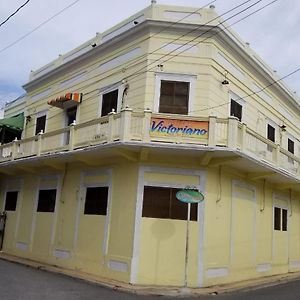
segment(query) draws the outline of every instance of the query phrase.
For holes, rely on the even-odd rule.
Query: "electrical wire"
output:
[[[184,48],[186,46],[195,41],[200,37],[204,36],[207,33],[214,29],[219,29],[219,33],[218,31],[213,35],[205,39],[204,40],[204,41],[224,31],[228,28],[232,26],[233,25],[226,26],[225,28],[221,29],[218,27],[223,24],[227,21],[248,10],[263,1],[259,0],[254,3],[240,11],[229,17],[224,20],[217,25],[214,26],[203,32],[202,33],[191,40],[179,46],[175,49],[164,55],[159,59],[155,60],[152,64],[158,63],[163,64],[168,61],[176,57],[190,49],[196,45],[202,42],[203,41],[196,42],[194,45],[194,43],[187,48]],[[273,0],[272,2],[256,11],[246,16],[240,20],[238,22],[239,22],[268,6],[278,1],[279,0]],[[184,49],[180,52],[173,55],[169,58],[161,62],[161,59],[168,56],[177,51],[182,48]],[[136,77],[140,75],[139,71],[143,71],[144,70],[139,70],[132,76]],[[157,67],[155,66],[154,66],[148,70],[154,70],[152,69]]]
[[[204,24],[208,24],[213,21],[220,18],[220,16],[222,16],[228,14],[228,13],[233,11],[251,1],[253,0],[249,0],[242,2],[243,3],[237,5],[231,9],[230,9],[224,13],[219,16],[214,18],[206,23]],[[95,81],[94,82],[89,84],[89,86],[95,84],[100,81],[102,81],[102,79]],[[99,77],[99,75],[97,75],[93,77],[86,80],[90,80],[94,78]],[[257,3],[261,2],[263,0],[259,0],[254,4],[251,5],[251,7]],[[94,92],[98,90],[99,89],[97,89],[85,94],[89,94]],[[202,24],[198,26],[197,25],[197,29],[201,27],[204,25]],[[179,39],[177,38],[175,39],[169,43],[169,44]],[[160,50],[162,48],[159,48],[155,50],[153,52]],[[89,71],[91,72],[96,69],[97,69],[97,67],[91,70]],[[170,25],[174,26],[178,21]],[[181,37],[187,35],[187,33],[184,34],[179,37]],[[194,29],[189,32],[194,32],[196,29]],[[82,87],[82,89],[86,88],[87,87]],[[190,13],[192,14],[196,13],[194,12]],[[199,9],[195,10],[198,11]],[[169,25],[168,27],[170,27]],[[1,49],[0,51],[1,53]],[[56,94],[55,92],[54,94]],[[114,55],[115,57],[115,54]]]
[[[41,23],[33,29],[13,42],[4,47],[0,49],[0,53],[1,53],[8,49],[17,44],[36,31],[64,12],[68,9],[70,8],[80,1],[81,0],[76,0],[65,7],[43,22]]]
[[[129,78],[134,77],[132,78],[138,77],[144,73],[146,73],[150,70],[145,69],[147,70],[140,69],[139,71],[138,69],[139,74],[137,76],[137,71],[128,76],[124,78],[124,80],[128,80]],[[222,16],[228,13],[233,11],[238,8],[253,0],[247,0],[240,4],[227,11],[221,15]],[[205,25],[209,24],[211,22],[220,18],[220,16],[217,17],[216,17],[204,24],[202,24],[198,26],[194,29],[188,32],[190,33],[195,32],[193,31],[197,30]],[[242,12],[250,8],[264,0],[259,0],[247,8],[242,10]],[[173,40],[168,44],[170,44],[187,35],[187,33],[184,34],[180,36],[180,37]],[[175,51],[179,48],[181,48],[181,45],[174,50],[170,51],[169,53],[162,56],[163,57],[167,56],[171,53]],[[240,12],[235,14],[235,15],[228,18],[224,21],[220,23],[220,24],[234,17],[240,13],[242,13]],[[217,26],[213,26],[204,33],[206,33],[218,27],[218,24]],[[207,38],[197,43],[198,44],[202,43],[210,38],[210,37]],[[218,31],[215,35],[220,33],[221,32],[226,30],[226,27],[225,29],[221,29],[219,33]],[[157,62],[162,58],[160,58],[151,63],[152,64]],[[203,33],[195,37],[197,38],[202,37]],[[91,91],[88,93],[92,93],[98,90],[99,89],[96,89]],[[94,82],[93,84],[94,84],[103,80],[101,79],[99,80]],[[155,51],[162,49],[165,45],[164,46],[157,49]],[[89,79],[89,80],[99,76],[99,75],[94,76],[94,77]],[[187,51],[188,49],[185,50],[180,53]],[[144,66],[147,68],[148,66],[149,65]],[[279,0],[275,0],[273,1],[277,1]],[[189,42],[185,43],[188,44]]]
[[[219,0],[213,0],[192,12],[186,15],[180,19],[176,21],[171,23],[170,25],[166,26],[161,30],[148,37],[143,39],[144,40],[139,40],[135,43],[130,46],[133,47],[136,45],[140,45],[143,42],[154,37],[155,36],[170,28],[179,23],[190,16],[198,12],[208,6],[218,1]],[[115,52],[110,56],[105,59],[109,60],[112,57],[114,57],[121,53],[125,52],[124,51],[123,49],[119,50],[121,51]],[[87,73],[91,72],[96,69],[99,67],[97,67],[87,72]],[[0,53],[8,48],[9,46],[7,48],[0,50]],[[145,53],[147,54],[145,54],[141,56],[146,56],[149,54]],[[70,5],[72,5],[76,3],[76,1],[72,4]],[[154,53],[156,50],[152,52]],[[14,44],[13,42],[11,45]],[[28,36],[30,34],[29,32]],[[138,58],[141,59],[141,57]],[[97,74],[96,78],[98,76]]]
[[[294,71],[283,77],[278,80],[277,80],[260,90],[252,93],[252,94],[247,95],[246,97],[248,97],[252,95],[257,94],[262,91],[266,89],[268,87],[280,81],[289,76],[290,76],[300,70],[298,70],[298,69]],[[226,105],[229,103],[227,102],[220,105],[213,107],[206,108],[201,110],[197,110],[197,111],[201,111],[211,109],[225,105]],[[241,22],[239,21],[243,20],[249,16],[246,16],[237,22]],[[258,9],[257,11],[261,10],[265,7]],[[272,4],[272,3],[277,1],[277,0],[270,3],[268,5]],[[96,84],[95,83],[95,82],[92,83],[88,85]],[[231,26],[237,23],[236,21],[235,23],[230,25]],[[228,26],[224,29],[226,29],[230,26]],[[256,13],[254,12],[249,15]],[[87,95],[87,94],[88,93],[84,94]],[[194,111],[192,112],[197,112],[195,111]],[[89,94],[91,93],[90,91]],[[243,99],[242,97],[241,99]]]
[[[245,16],[241,19],[229,26],[227,26],[223,29],[216,33],[214,35],[218,34],[223,31],[227,29],[229,27],[243,20],[266,7],[265,5],[265,7],[259,8],[257,11],[253,12],[247,16]],[[210,107],[201,110],[191,111],[192,112],[202,111],[211,109],[216,108],[214,107]],[[81,87],[81,89],[87,88],[92,85],[93,85],[98,81],[91,83],[84,87]],[[100,90],[98,89],[97,89],[90,92],[83,94],[85,95],[92,94],[90,93]],[[217,106],[216,107],[220,107],[228,104],[230,102],[227,102]],[[282,79],[275,81],[278,82],[283,79],[293,74],[289,74],[285,76]],[[267,6],[275,2],[279,0],[275,0],[268,4],[267,5]],[[254,94],[258,94],[258,92],[259,91],[251,93],[254,95]],[[270,86],[276,83],[272,83],[272,84],[268,86]],[[201,41],[198,43],[202,42],[204,41]],[[295,70],[294,72],[291,73],[295,73]],[[100,82],[102,80],[101,78]],[[49,120],[51,118],[50,116]],[[51,116],[54,117],[56,116]],[[147,72],[149,72],[148,70]],[[144,73],[146,73],[145,71]],[[89,78],[88,80],[90,80]]]
[[[24,3],[16,10],[10,15],[2,22],[0,23],[0,27],[1,27],[11,18],[16,14],[31,1],[29,0],[28,0]]]

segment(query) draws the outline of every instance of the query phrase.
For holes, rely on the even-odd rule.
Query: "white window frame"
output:
[[[182,74],[160,73],[156,73],[155,76],[155,87],[154,104],[153,111],[157,113],[159,112],[160,97],[161,87],[161,82],[162,80],[171,81],[184,82],[188,82],[189,84],[189,94],[188,111],[188,115],[192,115],[194,110],[195,110],[195,89],[196,85],[197,75]]]
[[[229,102],[228,115],[230,118],[231,114],[231,100],[233,100],[242,106],[242,115],[241,122],[245,121],[244,120],[244,114],[246,103],[246,102],[242,97],[238,96],[239,95],[231,91],[230,90],[228,95],[229,97]]]
[[[98,117],[101,117],[102,111],[102,107],[103,95],[113,91],[116,90],[118,90],[117,109],[116,113],[121,111],[122,101],[123,94],[124,90],[124,85],[120,83],[116,83],[108,87],[103,88],[100,92],[99,103],[98,113]]]
[[[33,129],[33,136],[35,136],[35,134],[37,123],[37,119],[40,117],[46,116],[45,127],[44,133],[47,132],[47,124],[48,110],[44,110],[37,112],[35,115],[35,123]]]

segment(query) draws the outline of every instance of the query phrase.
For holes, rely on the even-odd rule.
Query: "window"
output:
[[[275,142],[275,129],[272,125],[268,124],[267,129],[267,137],[270,141]]]
[[[294,154],[294,141],[288,138],[288,151],[293,154]]]
[[[287,231],[287,209],[280,208],[278,207],[274,207],[274,230],[281,231]]]
[[[77,106],[75,106],[68,108],[66,111],[66,126],[67,126],[71,125],[75,120],[76,122],[77,110]]]
[[[38,202],[37,212],[54,212],[55,208],[56,196],[56,189],[52,189],[50,190],[41,190],[39,191]]]
[[[189,82],[173,81],[161,80],[160,98],[159,107],[159,112],[163,113],[182,114],[188,114],[189,106],[189,98],[190,84]]]
[[[16,210],[18,195],[18,191],[11,191],[6,193],[5,207],[5,211],[14,211]]]
[[[237,117],[241,122],[242,116],[242,105],[240,104],[236,101],[232,99],[231,98],[230,114],[232,116]]]
[[[36,118],[36,126],[35,135],[39,134],[41,131],[45,132],[46,122],[46,115],[43,115]]]
[[[107,211],[108,193],[108,187],[88,187],[86,191],[86,197],[85,201],[84,214],[89,215],[106,215]]]
[[[281,230],[281,209],[277,207],[274,207],[274,230]]]
[[[105,116],[109,114],[114,108],[114,111],[117,111],[118,97],[118,89],[109,92],[102,95],[102,103],[101,116]]]
[[[187,213],[188,205],[180,201],[176,197],[176,193],[182,189],[159,187],[145,186],[144,191],[143,208],[142,217],[166,219],[170,219],[187,220]],[[191,208],[191,221],[197,221],[197,209],[198,205],[192,203]]]

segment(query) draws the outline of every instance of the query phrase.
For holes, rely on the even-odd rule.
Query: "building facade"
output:
[[[272,70],[230,29],[220,30],[220,21],[213,8],[200,9],[151,4],[147,8],[54,61],[30,74],[29,82],[23,86],[26,91],[24,110],[25,122],[21,139],[0,146],[0,207],[7,215],[2,252],[8,254],[105,278],[138,285],[151,285],[201,287],[270,275],[300,271],[300,210],[299,127],[300,113],[298,101]],[[187,205],[176,200],[176,192],[189,187],[197,188],[204,196],[204,202],[192,204],[187,240]]]

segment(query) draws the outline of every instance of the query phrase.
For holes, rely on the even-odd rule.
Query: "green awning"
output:
[[[23,130],[24,122],[24,113],[22,113],[18,115],[13,117],[8,118],[0,119],[0,129],[4,128],[7,129],[14,131],[21,131]]]

